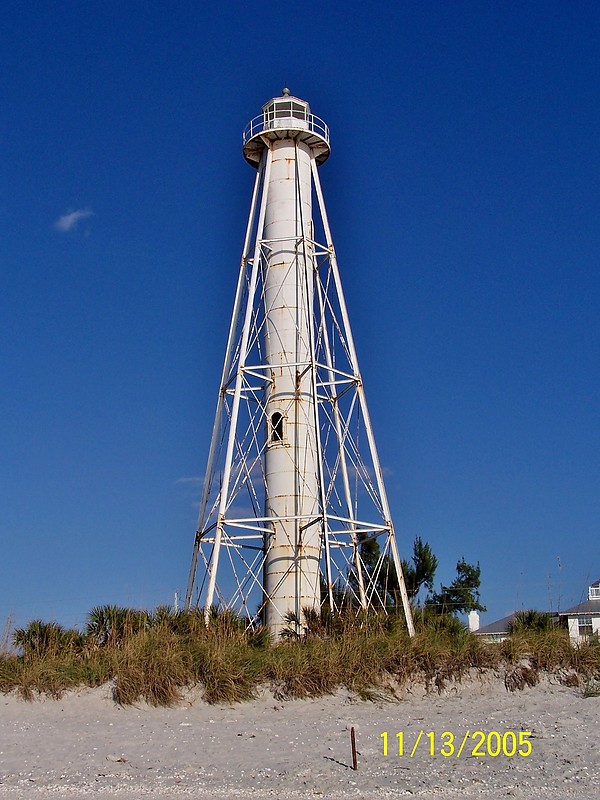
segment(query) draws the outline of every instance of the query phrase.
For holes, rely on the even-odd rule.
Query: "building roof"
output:
[[[594,599],[585,601],[575,606],[560,612],[559,611],[559,616],[575,615],[596,614],[600,615],[600,599]]]
[[[517,612],[513,612],[505,617],[481,627],[474,633],[478,634],[499,634],[508,633],[510,623],[514,620]]]

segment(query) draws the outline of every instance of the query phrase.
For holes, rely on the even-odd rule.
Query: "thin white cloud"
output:
[[[68,232],[75,228],[79,221],[82,219],[88,218],[94,215],[94,212],[90,209],[80,209],[61,216],[54,224],[55,229],[62,232]]]

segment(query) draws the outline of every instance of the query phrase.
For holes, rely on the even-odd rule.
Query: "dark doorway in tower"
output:
[[[271,435],[270,440],[272,444],[282,443],[284,440],[284,416],[279,412],[274,412],[271,417]]]

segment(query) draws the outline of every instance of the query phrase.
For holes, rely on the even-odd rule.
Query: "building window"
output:
[[[285,417],[279,412],[275,412],[271,415],[270,422],[270,444],[276,444],[284,442],[284,425]]]
[[[592,621],[591,617],[578,617],[578,632],[580,637],[592,637]]]
[[[305,120],[307,115],[307,110],[306,106],[301,105],[297,103],[292,103],[292,117],[299,119]]]
[[[284,119],[293,118],[303,120],[307,120],[307,106],[288,100],[282,100],[272,103],[265,111],[265,122],[271,122],[275,119]]]

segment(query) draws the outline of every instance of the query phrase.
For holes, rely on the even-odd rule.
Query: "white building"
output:
[[[581,643],[589,639],[594,635],[600,636],[600,579],[589,587],[587,601],[564,611],[559,613],[560,620],[567,625],[571,641],[575,643]]]

